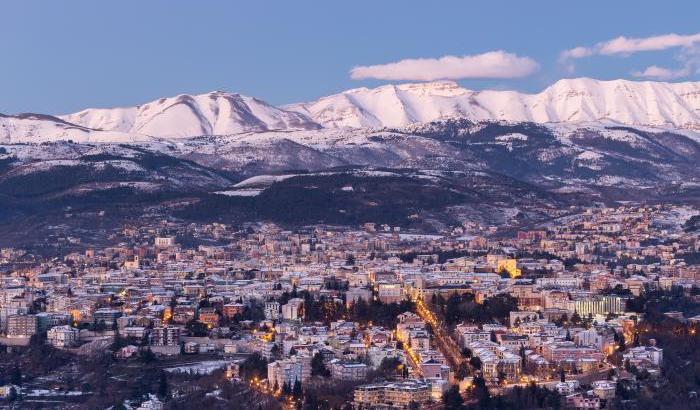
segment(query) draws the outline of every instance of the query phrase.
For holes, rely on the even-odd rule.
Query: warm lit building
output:
[[[354,394],[354,406],[364,408],[380,408],[407,409],[414,403],[420,406],[430,400],[431,389],[429,384],[425,382],[417,380],[407,380],[400,382],[387,382],[360,386],[355,389]]]
[[[199,318],[198,320],[206,325],[210,328],[217,327],[219,323],[219,315],[215,308],[211,307],[204,307],[199,309]]]
[[[517,259],[508,258],[506,259],[502,259],[497,262],[497,272],[501,273],[502,272],[506,272],[512,278],[516,278],[522,275],[521,270],[517,266]]]
[[[222,313],[224,317],[228,319],[233,319],[235,316],[244,314],[245,309],[245,305],[241,303],[231,303],[223,305]]]
[[[357,362],[348,362],[335,359],[329,363],[330,373],[334,379],[358,381],[366,378],[370,369],[366,364]]]

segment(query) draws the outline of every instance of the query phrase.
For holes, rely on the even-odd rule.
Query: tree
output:
[[[626,343],[624,334],[620,333],[618,339],[619,351],[624,351],[626,347]]]
[[[442,400],[445,410],[457,410],[462,408],[464,401],[461,395],[457,386],[455,384],[442,395]]]
[[[205,324],[197,320],[192,320],[187,323],[186,327],[190,336],[199,337],[203,337],[208,336],[209,330]]]
[[[150,363],[156,360],[155,354],[151,351],[150,346],[146,348],[148,349],[142,350],[140,352],[140,360],[144,363]]]
[[[298,379],[296,380],[295,381],[292,390],[292,394],[295,398],[300,399],[302,396],[302,388],[301,383]]]
[[[325,365],[321,353],[316,353],[313,357],[311,363],[311,372],[312,376],[317,376],[328,377],[330,376],[330,372]]]
[[[160,376],[158,390],[158,396],[163,400],[167,399],[169,396],[169,389],[166,372],[163,370],[160,371]]]
[[[581,318],[579,314],[575,311],[572,316],[571,318],[571,322],[577,325],[581,323]]]
[[[350,266],[354,266],[356,262],[355,260],[355,256],[352,254],[348,254],[347,258],[346,259],[346,265]]]
[[[479,376],[474,378],[473,383],[474,388],[473,393],[474,397],[478,400],[479,406],[483,408],[491,408],[491,398],[485,380]]]
[[[384,377],[389,377],[395,375],[399,369],[402,364],[398,358],[392,357],[387,357],[382,360],[379,367],[379,371],[383,374]]]
[[[469,362],[472,367],[477,370],[480,370],[481,368],[481,361],[479,357],[475,356],[473,356],[470,360]]]
[[[457,370],[456,375],[458,379],[463,379],[469,375],[470,373],[468,366],[463,362],[461,362]]]
[[[14,365],[11,371],[10,376],[10,383],[17,386],[22,386],[22,372],[20,367],[18,363],[14,363]]]
[[[17,392],[15,388],[16,387],[11,387],[9,393],[7,397],[7,400],[11,403],[17,400],[18,396]]]
[[[303,405],[302,410],[317,410],[319,409],[319,405],[318,400],[314,392],[310,390],[306,390],[304,396],[304,401]]]
[[[240,370],[241,376],[247,380],[250,380],[254,378],[258,378],[263,379],[267,374],[267,360],[260,355],[260,354],[256,352],[250,355],[240,366]]]

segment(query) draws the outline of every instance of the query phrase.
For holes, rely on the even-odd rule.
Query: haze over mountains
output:
[[[601,81],[585,78],[561,80],[537,94],[490,90],[472,91],[448,81],[426,83],[387,85],[372,89],[357,88],[309,102],[274,107],[257,98],[219,91],[197,95],[183,95],[159,99],[136,107],[88,109],[72,114],[53,116],[36,114],[0,115],[0,142],[34,142],[64,140],[116,142],[146,140],[150,137],[178,139],[207,135],[232,135],[251,132],[309,130],[346,127],[357,128],[392,128],[444,119],[466,119],[474,122],[492,121],[556,123],[608,122],[632,126],[648,126],[673,129],[700,130],[700,82],[673,83],[629,81],[625,80]]]

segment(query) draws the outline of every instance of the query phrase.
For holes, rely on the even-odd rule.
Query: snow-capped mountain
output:
[[[107,130],[166,138],[179,138],[204,135],[225,135],[273,130],[306,129],[317,129],[321,127],[302,114],[287,111],[274,107],[259,99],[238,94],[218,91],[199,95],[180,95],[169,98],[164,98],[134,107],[106,109],[89,109],[73,114],[58,116],[64,121],[84,127],[99,130]]]
[[[182,95],[157,100],[139,106],[122,108],[89,109],[73,114],[54,116],[38,114],[0,115],[0,142],[7,143],[70,140],[82,142],[120,142],[147,141],[154,138],[176,139],[217,135],[235,135],[276,131],[317,131],[322,128],[397,128],[445,119],[465,119],[473,122],[490,121],[524,122],[566,124],[603,123],[638,127],[647,126],[665,129],[700,130],[700,82],[673,83],[628,81],[624,80],[604,81],[581,78],[561,80],[537,94],[493,90],[471,91],[447,81],[426,83],[387,85],[372,89],[364,88],[352,89],[311,102],[275,107],[257,98],[219,91],[197,95]]]
[[[54,116],[38,114],[20,114],[11,116],[0,114],[0,143],[15,144],[13,143],[64,141],[71,140],[81,142],[123,142],[146,141],[151,139],[149,136],[109,130],[103,131],[89,128],[71,123]]]
[[[465,89],[453,82],[440,82],[409,84],[387,85],[372,89],[364,88],[353,89],[306,103],[288,105],[283,108],[305,114],[325,127],[395,127],[447,118],[465,118],[473,121],[500,120],[516,122],[556,123],[561,122],[594,122],[605,121],[634,126],[648,126],[690,129],[700,129],[700,82],[673,83],[629,81],[625,80],[603,81],[586,78],[561,80],[537,94],[525,94],[512,91],[498,91],[494,90],[474,91]]]

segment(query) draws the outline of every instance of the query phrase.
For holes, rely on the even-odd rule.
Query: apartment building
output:
[[[354,390],[354,406],[357,408],[381,408],[408,409],[412,403],[423,404],[429,401],[431,392],[430,385],[425,382],[417,380],[406,380],[401,382],[387,382],[360,386]]]

